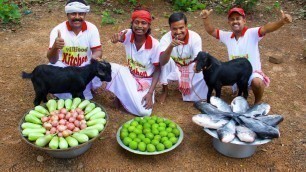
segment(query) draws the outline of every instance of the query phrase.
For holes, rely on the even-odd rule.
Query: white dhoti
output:
[[[208,88],[203,77],[203,76],[202,72],[198,73],[194,73],[193,66],[194,68],[195,63],[191,63],[188,67],[189,67],[190,74],[189,72],[190,86],[190,94],[186,95],[182,94],[183,100],[184,101],[197,101],[201,100],[206,99],[208,90]],[[168,80],[174,80],[180,82],[181,74],[178,67],[174,61],[170,58],[169,62],[161,68],[160,83],[163,85],[168,85]]]
[[[112,81],[107,83],[107,85],[106,89],[114,93],[121,102],[125,109],[129,112],[135,115],[140,116],[147,116],[151,115],[152,111],[152,109],[145,109],[144,105],[145,103],[142,104],[141,102],[144,96],[148,93],[149,89],[149,88],[145,90],[141,91],[138,91],[138,83],[135,78],[130,72],[130,70],[126,67],[118,64],[112,63],[111,62],[112,74]],[[150,86],[152,83],[152,78],[142,78],[142,79],[147,81]],[[153,99],[153,104],[154,102],[154,94],[152,95]]]
[[[102,86],[102,82],[101,81],[98,77],[94,77],[92,81],[88,83],[84,91],[83,92],[84,97],[89,100],[93,98],[93,96],[91,92],[91,89],[95,90],[96,89]],[[57,94],[53,94],[60,99],[70,99],[72,98],[72,94],[70,93],[61,93]],[[49,63],[48,65],[56,66],[61,67],[67,67],[66,65],[58,61],[54,64]]]

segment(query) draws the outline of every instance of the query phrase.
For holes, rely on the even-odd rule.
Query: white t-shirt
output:
[[[133,33],[131,29],[128,29],[127,34],[126,32],[125,37],[123,43],[125,45],[126,55],[127,60],[130,71],[134,76],[143,78],[147,78],[152,77],[152,75],[155,69],[156,68],[154,67],[159,65],[159,57],[161,52],[159,49],[159,43],[156,39],[149,35],[146,40],[146,41],[138,51],[137,50],[134,41],[135,38]]]
[[[202,51],[202,41],[200,35],[195,32],[187,29],[187,33],[183,45],[181,45],[174,47],[172,51],[170,56],[175,62],[177,64],[184,66],[188,65],[193,62],[199,52]],[[161,38],[160,43],[160,48],[162,52],[166,50],[167,48],[171,43],[173,38],[171,34],[171,31],[167,33]]]
[[[99,33],[97,27],[93,24],[87,21],[83,22],[82,27],[82,31],[77,35],[72,31],[68,21],[66,21],[58,25],[51,31],[49,48],[50,48],[54,45],[55,40],[58,36],[58,30],[60,30],[61,36],[64,40],[65,42],[65,46],[59,52],[59,58],[58,62],[62,63],[65,66],[83,66],[89,64],[92,54],[92,49],[99,48],[101,47],[101,45]]]
[[[217,39],[218,39],[227,46],[229,60],[235,59],[236,58],[245,57],[249,60],[252,65],[253,69],[253,71],[257,70],[261,70],[261,66],[259,50],[258,43],[263,37],[263,35],[260,35],[260,27],[253,28],[249,28],[249,29],[245,27],[242,32],[242,37],[240,37],[237,41],[235,38],[233,32],[229,32],[220,30],[217,30]]]

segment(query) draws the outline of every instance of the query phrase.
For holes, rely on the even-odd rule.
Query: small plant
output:
[[[132,4],[134,6],[136,6],[138,4],[137,0],[128,0],[128,2]]]
[[[179,10],[186,11],[194,11],[204,9],[206,6],[206,4],[202,3],[197,0],[173,0],[172,2],[174,10],[181,11]]]
[[[123,14],[125,12],[123,11],[125,10],[121,9],[114,8],[112,11],[117,14]]]
[[[10,22],[17,23],[19,23],[19,21],[21,17],[20,11],[18,7],[14,2],[10,2],[7,0],[0,0],[0,22],[6,24]]]
[[[102,4],[106,1],[104,0],[87,0],[87,2],[96,4],[100,5],[98,4]]]
[[[115,24],[116,22],[116,20],[110,16],[109,10],[105,10],[107,11],[102,12],[102,25],[109,24]]]
[[[242,8],[247,12],[249,12],[253,10],[257,4],[258,2],[258,0],[220,0],[215,2],[216,6],[215,8],[218,13],[221,13],[226,12],[232,8],[232,7],[237,6],[238,6]]]

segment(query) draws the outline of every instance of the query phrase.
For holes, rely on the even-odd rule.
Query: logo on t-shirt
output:
[[[192,63],[193,61],[192,62],[191,57],[182,58],[171,56],[171,57],[174,61],[175,63],[180,65],[181,66],[186,66]]]
[[[88,61],[87,53],[88,47],[76,47],[66,46],[62,49],[63,53],[61,61],[66,64],[70,66],[81,66],[83,63]]]
[[[247,58],[249,61],[249,57],[248,54],[244,54],[246,55],[240,55],[236,56],[232,55],[230,56],[230,60],[231,60],[239,58]]]
[[[146,66],[145,66],[134,60],[130,58],[128,58],[128,65],[131,72],[132,73],[140,76],[147,77],[148,77],[146,70]]]

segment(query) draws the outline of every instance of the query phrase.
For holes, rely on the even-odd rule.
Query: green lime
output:
[[[140,117],[136,117],[135,119],[134,117],[134,121],[137,121],[138,123],[142,120],[141,119]]]
[[[132,139],[136,138],[138,136],[134,133],[129,133],[129,137]]]
[[[168,133],[167,137],[169,137],[167,138],[175,137],[175,134],[171,133]]]
[[[173,145],[176,143],[177,143],[178,139],[179,138],[173,137],[172,137],[168,140],[171,141]]]
[[[138,124],[138,122],[137,121],[133,121],[129,124],[132,126],[137,126]]]
[[[120,138],[123,139],[129,135],[129,133],[127,132],[121,132],[120,134]]]
[[[152,133],[148,133],[145,135],[147,139],[148,137],[151,141],[154,137],[154,134]]]
[[[141,139],[141,140],[145,138],[145,135],[143,134],[139,134],[138,133],[137,138]]]
[[[151,120],[148,121],[148,122],[150,125],[155,124],[155,121],[151,119]]]
[[[164,123],[167,125],[171,123],[172,121],[167,119],[163,121],[165,122]]]
[[[142,132],[142,130],[136,128],[133,132],[133,133],[137,134],[141,134]]]
[[[148,123],[144,123],[143,126],[144,129],[150,129],[151,128],[151,124]]]
[[[161,143],[163,143],[168,140],[168,137],[162,137],[160,140]]]
[[[171,122],[171,124],[170,122],[168,126],[171,128],[175,129],[176,128],[176,124],[173,122]]]
[[[148,138],[144,138],[142,141],[147,144],[151,143],[151,140]]]
[[[155,121],[159,118],[156,116],[151,116],[151,119]]]
[[[152,131],[151,131],[154,135],[158,135],[159,134],[159,130],[157,129],[152,129]]]
[[[157,118],[156,123],[160,123],[164,122],[164,119],[162,118]]]
[[[129,132],[127,128],[121,128],[120,132]]]
[[[138,146],[137,142],[133,141],[132,140],[129,144],[129,148],[134,149],[132,150],[136,150]]]
[[[172,142],[169,140],[167,140],[163,142],[164,145],[167,149],[172,147]]]
[[[165,131],[165,127],[160,127],[162,126],[158,127],[158,130],[161,131]]]
[[[139,142],[141,143],[138,143],[138,150],[142,151],[143,152],[147,151],[146,150],[147,145],[143,142]]]
[[[149,116],[146,116],[142,119],[145,119],[147,121],[151,119]]]
[[[151,144],[153,144],[155,146],[160,143],[159,142],[158,140],[154,140],[154,138],[151,142]]]
[[[154,124],[153,123],[151,127],[152,129],[156,129],[160,126],[159,125],[155,123]]]
[[[159,135],[155,135],[153,139],[156,140],[160,141],[161,140],[161,136]]]
[[[165,148],[165,146],[163,144],[159,143],[156,145],[157,150],[159,151],[163,151]]]
[[[168,127],[167,129],[166,127],[166,131],[169,133],[172,132],[173,128]]]
[[[142,140],[136,137],[137,138],[135,138],[132,140],[138,143],[142,141]]]
[[[180,134],[180,131],[176,128],[175,127],[172,131],[173,135],[174,133],[177,138]]]
[[[135,126],[129,126],[128,129],[129,132],[133,132],[135,130]]]
[[[123,128],[129,129],[127,128],[131,125],[129,123],[125,123],[123,126]]]
[[[137,124],[136,129],[138,129],[142,130],[143,128],[143,126],[142,125],[138,125]]]
[[[164,137],[168,135],[169,134],[165,131],[160,131],[159,135],[162,137]]]
[[[141,119],[139,122],[139,124],[144,125],[142,124],[146,123],[146,120],[145,119]]]
[[[152,144],[147,144],[147,151],[150,152],[155,152],[156,150],[155,146]]]
[[[123,144],[127,146],[129,145],[129,143],[133,140],[131,138],[127,137],[126,136],[123,140]]]
[[[160,127],[165,127],[166,129],[166,124],[164,122],[162,122],[160,123],[159,124]]]
[[[144,131],[141,133],[148,134],[146,133],[151,133],[151,129],[150,128],[146,128],[142,130]]]

